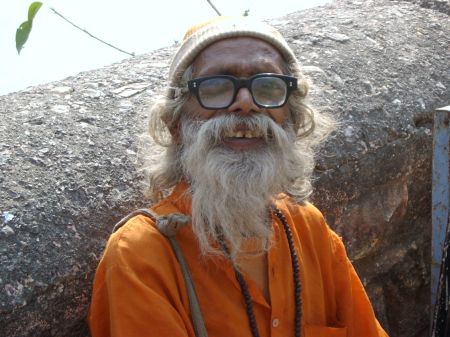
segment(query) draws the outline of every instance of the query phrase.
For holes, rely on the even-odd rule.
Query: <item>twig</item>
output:
[[[80,27],[75,24],[69,20],[61,14],[54,9],[55,8],[50,8],[55,14],[59,16],[67,22],[76,28],[82,31],[91,37],[106,45],[119,51],[126,54],[131,56],[135,56],[135,54],[134,52],[130,53],[119,48],[109,43],[104,41],[88,32],[87,30]]]
[[[215,4],[212,4],[211,0],[207,0],[207,1],[215,11],[218,15],[218,16],[222,16],[222,15],[219,11],[214,5]]]

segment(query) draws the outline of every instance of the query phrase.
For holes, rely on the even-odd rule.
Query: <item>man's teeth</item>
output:
[[[259,134],[257,132],[248,130],[246,131],[230,131],[225,134],[225,137],[230,138],[255,138],[259,137]]]

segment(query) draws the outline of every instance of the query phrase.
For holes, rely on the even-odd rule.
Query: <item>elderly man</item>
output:
[[[151,192],[162,199],[149,210],[127,217],[111,237],[96,273],[91,306],[88,319],[93,337],[120,336],[216,337],[323,336],[376,337],[387,336],[378,323],[364,289],[347,256],[342,241],[327,225],[322,215],[307,199],[311,192],[310,178],[313,168],[315,151],[334,126],[332,119],[306,106],[307,86],[293,52],[278,31],[269,26],[242,18],[222,18],[194,27],[188,31],[171,64],[167,93],[151,109],[150,132],[156,142],[167,147],[164,157],[155,165],[150,163],[148,176]]]

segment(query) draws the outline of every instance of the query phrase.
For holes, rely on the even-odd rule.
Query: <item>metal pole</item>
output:
[[[447,230],[449,211],[449,134],[450,132],[449,125],[450,105],[436,110],[434,118],[433,158],[432,179],[432,250],[431,273],[431,310],[432,312],[436,302],[440,272],[443,248]]]

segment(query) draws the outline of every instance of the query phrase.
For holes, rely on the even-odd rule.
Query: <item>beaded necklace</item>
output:
[[[291,230],[284,215],[276,206],[272,205],[271,210],[275,214],[282,224],[288,241],[290,251],[293,273],[294,289],[295,311],[294,337],[301,337],[301,318],[302,314],[301,305],[302,307],[301,298],[301,290],[300,271],[298,259],[295,249]],[[247,284],[241,272],[235,267],[234,268],[235,276],[240,286],[242,294],[244,298],[249,324],[253,337],[260,337],[254,312],[252,298],[249,292]],[[228,256],[230,255],[229,249],[222,240],[219,240],[221,247]]]

